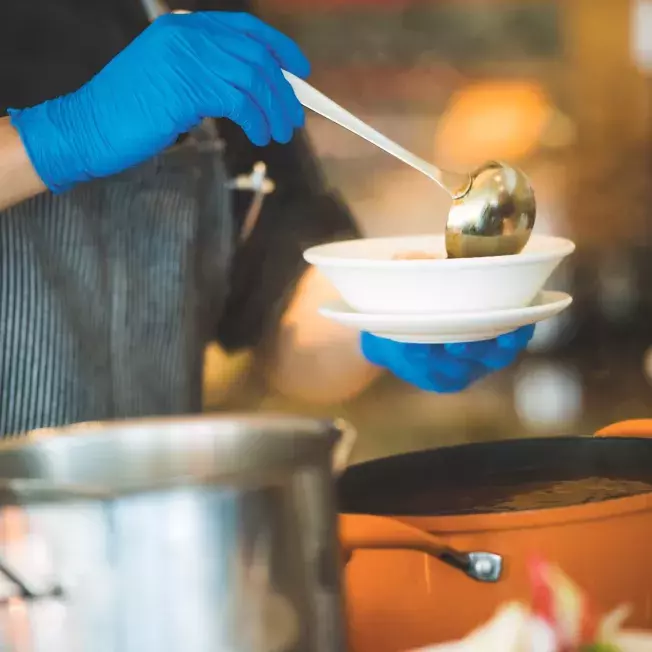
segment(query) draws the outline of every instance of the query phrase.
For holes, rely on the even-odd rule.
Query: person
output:
[[[304,112],[282,73],[283,68],[305,79],[310,64],[293,41],[249,13],[216,11],[162,15],[150,25],[138,0],[103,1],[35,0],[8,5],[1,30],[5,64],[0,83],[0,219],[0,435],[90,420],[186,413],[201,411],[202,358],[207,343],[217,339],[227,350],[263,346],[279,390],[309,400],[341,401],[364,389],[384,367],[424,390],[460,391],[474,381],[512,362],[532,334],[527,328],[490,342],[447,346],[402,345],[365,334],[361,338],[314,318],[314,298],[332,292],[315,272],[305,270],[300,252],[311,243],[358,235],[346,206],[326,185],[303,134]],[[259,159],[265,162],[278,187],[266,202],[251,236],[244,241],[239,237],[246,199],[231,190],[233,178]]]

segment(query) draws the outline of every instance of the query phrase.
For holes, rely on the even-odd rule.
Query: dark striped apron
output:
[[[227,175],[215,129],[205,124],[179,145],[139,167],[112,178],[89,183],[60,196],[45,194],[0,213],[0,435],[91,420],[187,413],[201,410],[201,385],[204,348],[212,335],[225,301],[234,237]]]

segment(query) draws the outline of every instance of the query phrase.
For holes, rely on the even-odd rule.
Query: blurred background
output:
[[[361,396],[344,404],[313,406],[292,403],[270,392],[252,355],[244,353],[227,359],[220,349],[209,350],[206,372],[207,409],[266,409],[346,417],[361,433],[355,458],[364,459],[410,450],[473,441],[530,436],[591,433],[601,426],[620,419],[652,416],[652,10],[650,0],[260,0],[259,14],[297,39],[313,62],[312,84],[411,150],[450,169],[465,169],[492,157],[520,165],[530,176],[539,201],[537,231],[573,238],[579,249],[549,284],[575,297],[571,310],[539,326],[528,354],[514,367],[457,396],[430,395],[386,375]],[[448,209],[447,197],[428,179],[338,127],[311,114],[308,129],[329,180],[347,199],[365,236],[442,232]]]

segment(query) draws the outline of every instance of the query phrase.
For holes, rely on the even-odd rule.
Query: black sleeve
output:
[[[223,315],[216,332],[217,339],[228,351],[257,346],[274,330],[291,297],[297,281],[306,268],[301,254],[307,247],[328,241],[358,237],[358,232],[347,207],[337,194],[329,192],[305,134],[296,134],[289,146],[275,144],[259,149],[251,144],[237,125],[228,121],[220,121],[220,133],[226,142],[226,162],[231,176],[250,173],[254,164],[259,161],[266,163],[269,177],[277,184],[274,193],[266,197],[256,227],[247,241],[237,249],[232,268],[229,293]],[[255,3],[250,0],[176,0],[177,4],[185,2],[187,9],[255,12]],[[234,211],[237,231],[241,226],[252,198],[251,193],[235,191],[234,196]]]
[[[328,190],[305,134],[297,133],[289,145],[272,144],[262,149],[251,144],[238,126],[228,121],[221,121],[220,132],[226,143],[226,162],[231,175],[248,174],[256,161],[266,162],[269,176],[276,184],[276,190],[266,198],[255,228],[247,241],[237,249],[232,270],[230,289],[223,315],[217,329],[217,340],[228,350],[257,346],[276,326],[291,297],[296,282],[306,267],[301,254],[307,247],[328,241],[358,237],[358,232],[349,210],[340,198]],[[234,195],[234,210],[237,228],[241,226],[251,199],[251,193],[236,191]]]

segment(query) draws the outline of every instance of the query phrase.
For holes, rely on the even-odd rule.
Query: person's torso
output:
[[[227,175],[218,139],[206,133],[207,126],[178,147],[137,168],[109,179],[82,185],[60,196],[44,194],[0,214],[0,436],[82,421],[191,412],[201,410],[201,377],[204,347],[213,334],[226,294],[234,238]]]

